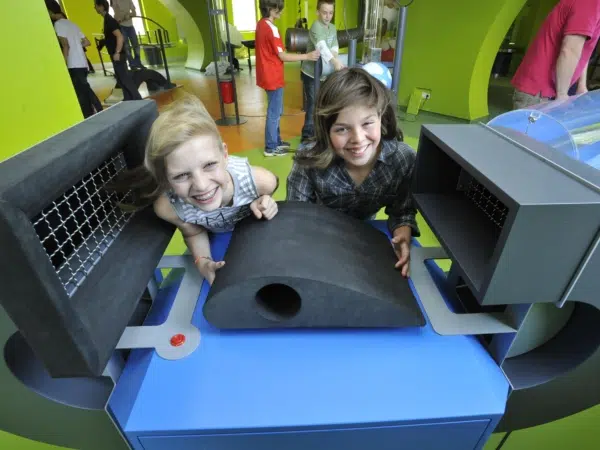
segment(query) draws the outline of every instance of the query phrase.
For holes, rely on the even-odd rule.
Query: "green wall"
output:
[[[168,31],[170,43],[176,43],[176,46],[165,50],[168,61],[174,61],[185,60],[187,57],[188,47],[186,43],[180,39],[176,18],[161,0],[140,0],[143,15],[157,22]],[[155,23],[148,20],[145,23],[146,30],[149,31],[153,42],[155,42],[154,31],[159,28]]]
[[[498,49],[512,22],[524,4],[526,0],[496,0],[483,2],[479,0],[430,0],[426,1],[416,1],[408,8],[406,38],[398,98],[401,105],[406,105],[414,88],[430,89],[431,97],[424,105],[424,110],[468,120],[474,120],[488,115],[487,93],[491,68]]]
[[[210,31],[208,19],[208,10],[206,0],[160,0],[175,17],[186,38],[188,49],[186,67],[199,70],[203,69],[212,61],[212,57],[209,57],[211,50]]]
[[[3,3],[0,21],[3,35],[2,56],[4,62],[0,71],[0,84],[4,87],[0,116],[2,143],[0,147],[0,161],[5,159],[33,145],[82,120],[83,118],[55,32],[44,4],[41,0],[22,2],[9,2]],[[23,30],[27,30],[26,41],[36,43],[30,46],[16,38],[23,35]],[[17,40],[8,41],[11,37]]]
[[[83,117],[53,28],[43,1],[3,2],[0,23],[5,43],[8,36],[22,36],[23,30],[27,30],[27,42],[36,42],[32,47],[15,40],[9,45],[2,45],[2,52],[5,63],[0,72],[0,84],[5,87],[0,112],[2,143],[0,147],[0,162],[81,121]],[[6,433],[0,430],[0,449],[13,450],[48,450],[57,448]]]

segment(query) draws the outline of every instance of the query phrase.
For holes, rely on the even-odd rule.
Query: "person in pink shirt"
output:
[[[577,95],[587,92],[587,72],[588,64],[600,36],[600,0],[561,0],[549,14],[528,49],[512,80],[514,88],[513,105],[514,109],[520,109],[551,100],[560,100],[568,98],[570,88],[574,88]]]

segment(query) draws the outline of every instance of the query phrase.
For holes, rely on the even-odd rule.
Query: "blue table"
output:
[[[134,449],[205,450],[434,450],[481,449],[504,413],[509,387],[501,370],[474,336],[438,336],[428,324],[424,328],[372,330],[309,330],[221,331],[210,326],[201,315],[208,288],[205,283],[201,290],[193,321],[201,333],[200,347],[188,357],[174,361],[164,360],[152,350],[134,350],[109,402],[108,409]],[[148,320],[149,325],[159,323],[166,317],[178,285],[174,283],[161,290]],[[231,234],[223,234],[213,238],[212,251],[216,258],[223,257]],[[433,264],[429,269],[438,278],[443,278],[443,272]],[[374,225],[383,230],[383,221]]]

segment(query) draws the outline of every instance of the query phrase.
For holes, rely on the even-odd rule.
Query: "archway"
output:
[[[160,0],[169,10],[176,19],[179,26],[186,37],[188,48],[188,53],[185,67],[198,70],[202,70],[210,63],[212,59],[208,52],[210,41],[210,31],[208,19],[208,12],[206,0]]]

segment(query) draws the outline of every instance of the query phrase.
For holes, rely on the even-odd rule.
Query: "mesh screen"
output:
[[[125,197],[105,190],[104,186],[126,167],[124,155],[120,153],[106,161],[45,208],[32,222],[38,236],[68,295],[72,296],[133,215],[118,208],[117,203]]]
[[[486,188],[463,170],[461,174],[461,177],[459,190],[463,191],[466,196],[477,205],[496,226],[501,229],[504,225],[508,211],[508,207]]]

